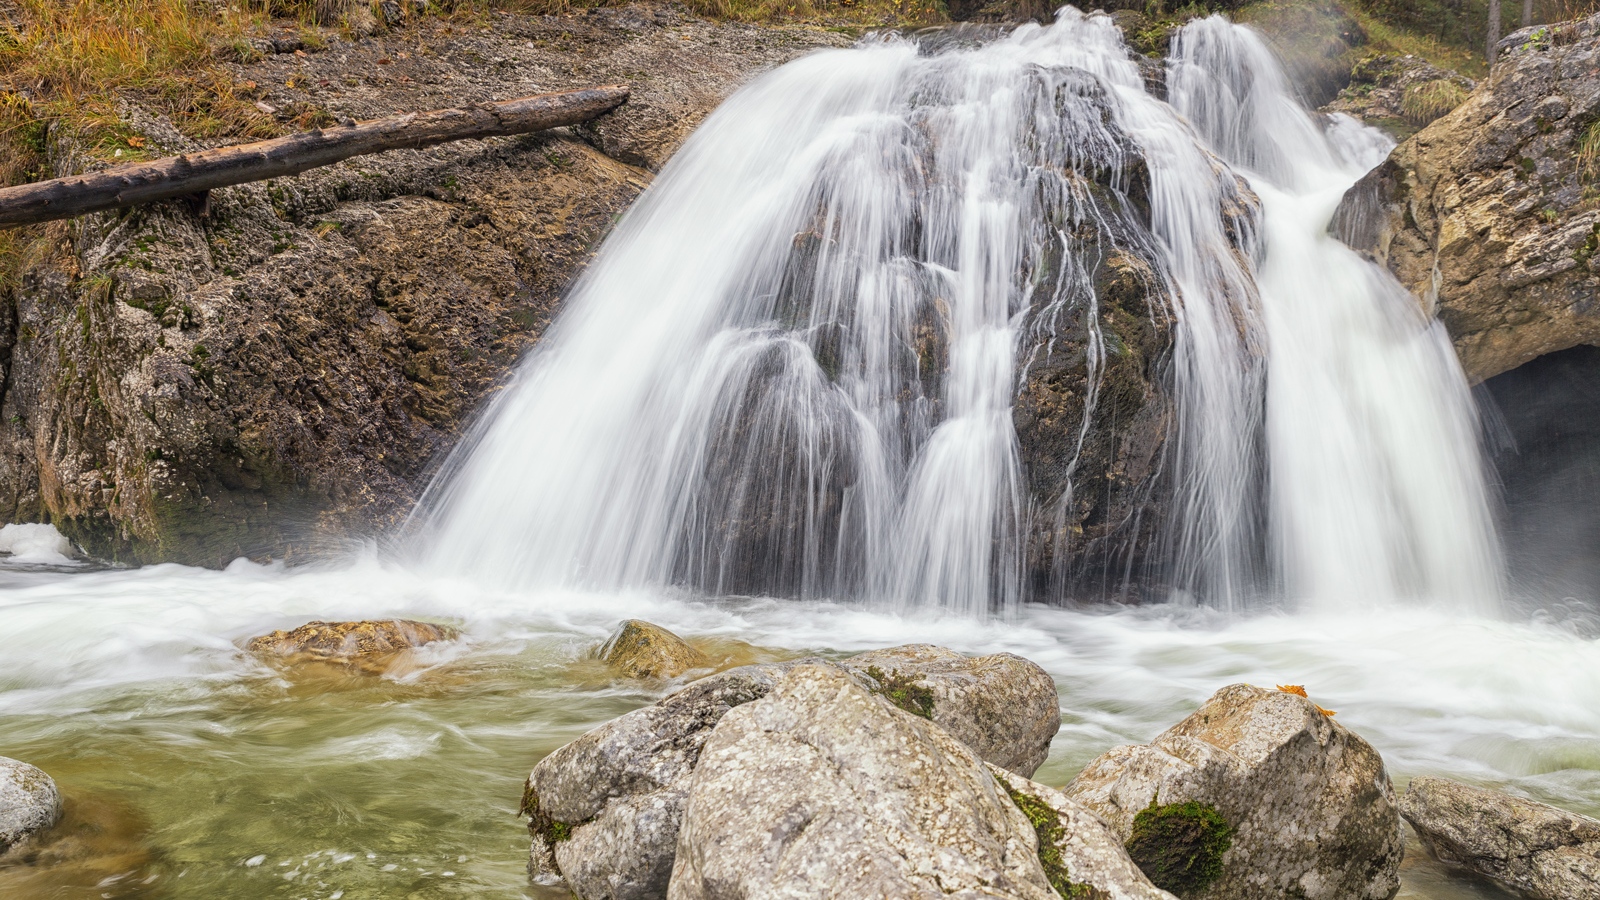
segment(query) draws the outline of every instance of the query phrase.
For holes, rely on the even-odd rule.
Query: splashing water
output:
[[[1392,279],[1322,233],[1340,194],[1387,150],[1382,138],[1345,118],[1326,133],[1295,101],[1276,62],[1252,33],[1216,17],[1186,27],[1169,65],[1170,105],[1152,96],[1111,20],[1066,9],[1052,27],[1025,26],[988,44],[923,51],[901,39],[807,57],[756,81],[713,114],[625,219],[574,291],[566,311],[429,495],[419,518],[427,557],[439,572],[476,572],[503,585],[615,588],[676,584],[715,594],[888,599],[896,605],[977,613],[1031,599],[1093,599],[1057,570],[1041,594],[1027,535],[1061,516],[1073,500],[1076,455],[1054,497],[1028,493],[1011,408],[1031,360],[1071,313],[1087,322],[1081,449],[1098,401],[1108,350],[1093,274],[1109,252],[1132,251],[1151,260],[1161,282],[1152,318],[1173,317],[1171,510],[1145,572],[1174,591],[1227,609],[1279,591],[1329,604],[1419,598],[1489,609],[1498,593],[1499,563],[1478,457],[1473,407],[1447,341]]]

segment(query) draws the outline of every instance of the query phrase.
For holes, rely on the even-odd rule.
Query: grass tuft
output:
[[[1411,124],[1421,128],[1449,113],[1466,100],[1470,93],[1462,86],[1449,79],[1434,79],[1413,84],[1406,88],[1401,99],[1401,116]]]

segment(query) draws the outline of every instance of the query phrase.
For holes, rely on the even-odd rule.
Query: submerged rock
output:
[[[246,643],[245,649],[262,656],[290,662],[324,662],[382,669],[398,654],[433,642],[454,639],[456,631],[447,626],[411,620],[394,619],[338,622],[313,621],[289,631],[281,630],[253,638]]]
[[[1394,792],[1381,758],[1372,747],[1301,695],[1237,684],[1220,689],[1202,708],[1146,745],[1117,747],[1091,762],[1063,792],[1105,818],[1155,884],[1189,900],[1274,900],[1287,896],[1316,900],[1383,900],[1396,894],[1403,844]]]
[[[1121,840],[1097,814],[1058,791],[991,765],[990,769],[1012,800],[1034,828],[1039,844],[1039,857],[1047,877],[1062,898],[1096,900],[1173,900],[1173,895],[1155,886],[1130,857]]]
[[[938,646],[917,644],[871,651],[843,661],[842,665],[867,682],[869,687],[902,709],[935,722],[986,761],[1026,777],[1031,776],[1046,759],[1050,744],[1060,727],[1059,701],[1054,681],[1038,664],[1009,653],[972,658]]]
[[[673,678],[693,669],[707,668],[712,665],[711,659],[669,630],[642,620],[630,619],[621,623],[617,629],[596,651],[600,659],[615,670],[630,678],[653,679]]]
[[[1600,896],[1600,820],[1564,811],[1553,806],[1438,778],[1414,778],[1400,802],[1401,813],[1414,828],[1426,849],[1442,861],[1458,865],[1538,900],[1587,900]]]
[[[832,668],[852,685],[944,730],[987,761],[1030,775],[1043,758],[1060,721],[1054,683],[1037,665],[1008,654],[971,658],[924,644],[870,652],[838,664],[816,659],[744,666],[692,682],[655,704],[617,718],[552,753],[535,767],[526,783],[523,811],[531,817],[530,877],[544,884],[562,880],[584,900],[640,900],[665,896],[678,841],[684,806],[702,746],[728,711],[767,696],[792,669],[802,664]]]
[[[904,713],[833,665],[796,666],[766,698],[728,712],[705,744],[687,800],[668,897],[672,900],[773,897],[890,897],[899,898],[998,897],[1052,900],[1057,896],[1040,865],[1033,828],[969,748],[918,715]]]
[[[62,807],[61,799],[53,779],[37,767],[9,758],[0,757],[0,852],[5,852],[20,842],[55,825],[60,819]]]

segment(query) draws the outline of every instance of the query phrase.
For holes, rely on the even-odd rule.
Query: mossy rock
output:
[[[1222,857],[1232,845],[1233,829],[1214,806],[1193,801],[1158,806],[1153,802],[1135,817],[1131,836],[1126,845],[1130,857],[1156,886],[1184,898],[1197,896],[1221,876],[1223,870]]]
[[[931,721],[933,716],[935,698],[932,690],[914,677],[903,676],[895,671],[885,672],[877,666],[869,666],[865,673],[878,685],[872,692],[882,696],[899,709]]]
[[[1043,869],[1053,889],[1065,900],[1109,900],[1108,894],[1089,885],[1073,881],[1060,849],[1065,837],[1060,814],[1043,800],[1018,790],[1003,780],[1002,784],[1013,802],[1024,815],[1035,830],[1039,845],[1038,855]]]

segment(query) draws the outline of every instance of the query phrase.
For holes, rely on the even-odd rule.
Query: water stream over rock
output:
[[[1299,107],[1270,54],[1251,33],[1215,18],[1189,25],[1164,69],[1135,63],[1109,19],[1068,11],[1052,27],[886,40],[815,54],[759,78],[712,116],[617,227],[554,324],[433,487],[400,550],[296,568],[239,561],[227,569],[62,567],[60,536],[8,526],[0,569],[0,752],[50,771],[68,803],[54,865],[0,866],[0,895],[11,897],[543,897],[522,872],[528,838],[516,815],[521,782],[536,760],[595,725],[656,699],[661,686],[617,681],[587,654],[622,618],[641,617],[697,639],[739,639],[774,659],[927,641],[970,653],[1015,652],[1043,665],[1059,688],[1064,724],[1037,779],[1058,786],[1109,746],[1147,740],[1229,682],[1301,684],[1381,752],[1398,781],[1429,773],[1514,789],[1582,813],[1600,813],[1600,622],[1578,605],[1562,621],[1499,618],[1500,567],[1467,385],[1438,326],[1385,274],[1325,235],[1337,198],[1389,145],[1349,119],[1320,120]],[[241,650],[246,638],[309,621],[382,617],[450,622],[460,633],[383,676],[277,668]],[[1446,871],[1412,851],[1400,896],[1412,900],[1491,900],[1497,892]]]

